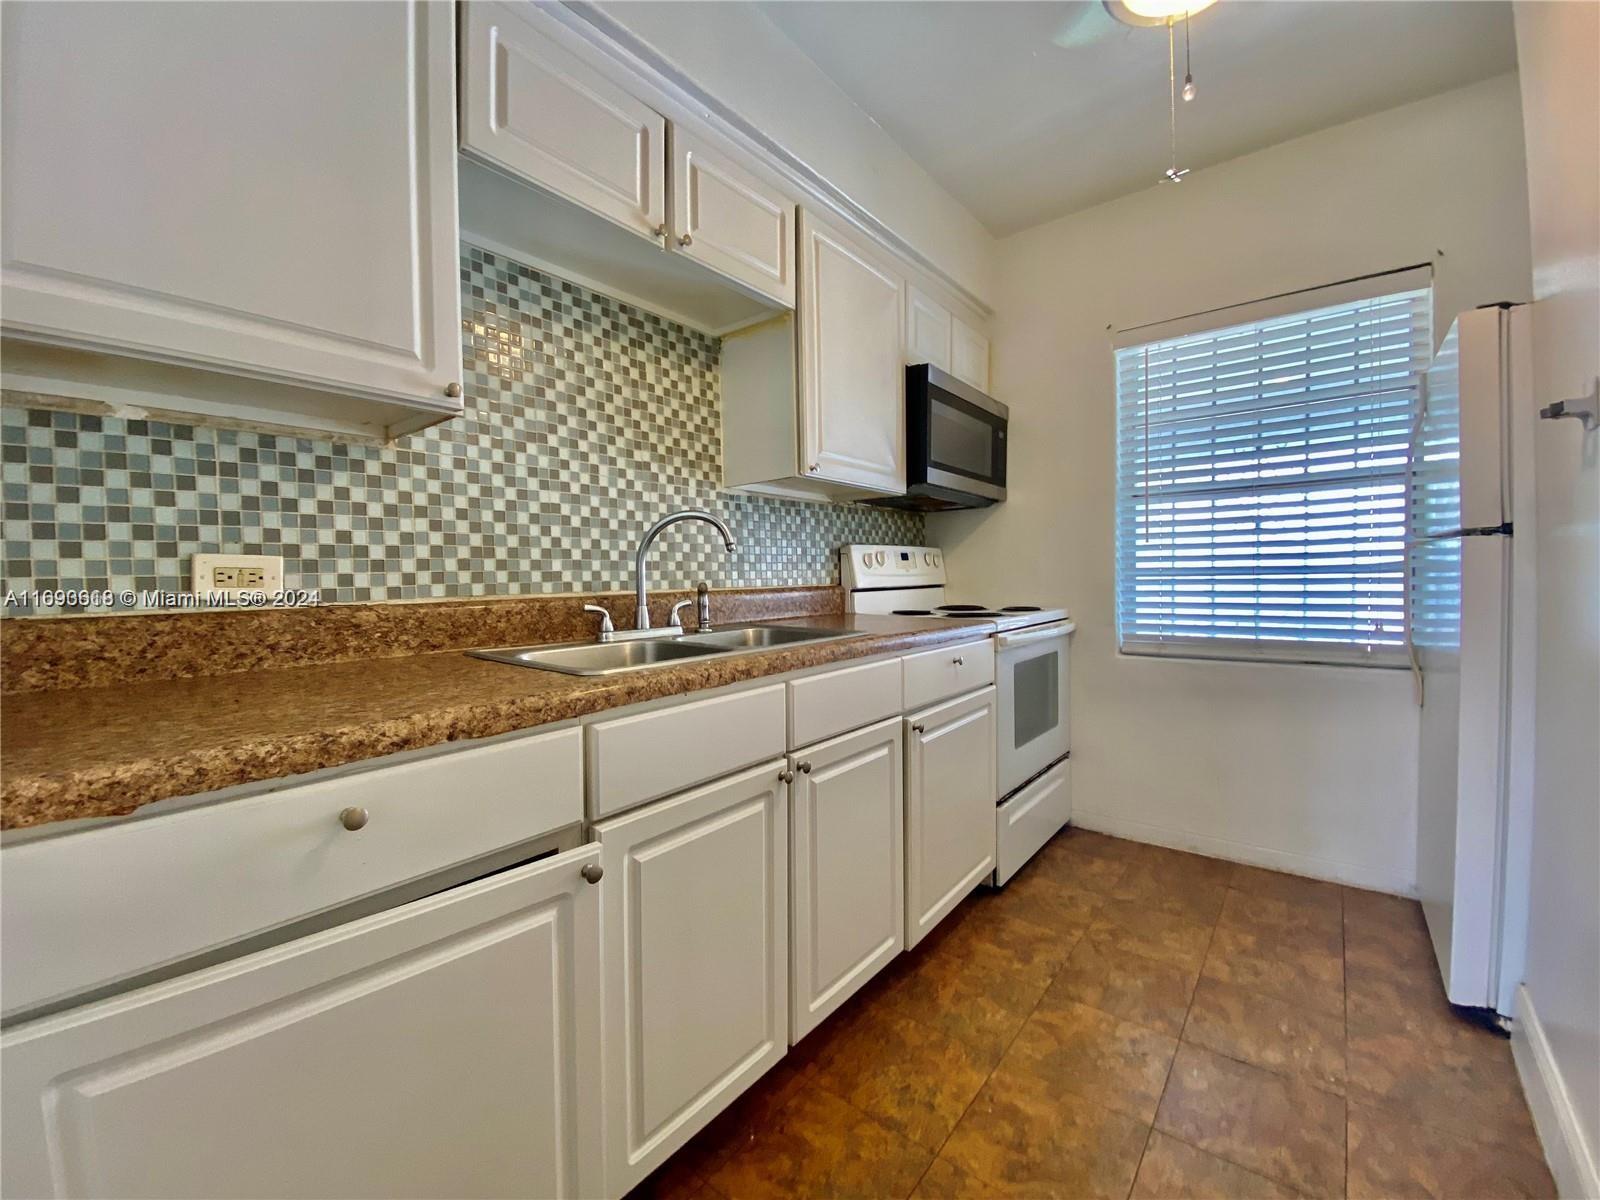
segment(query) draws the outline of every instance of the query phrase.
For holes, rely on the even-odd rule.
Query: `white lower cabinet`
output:
[[[993,870],[996,844],[996,761],[995,690],[992,686],[906,717],[906,947],[915,946]]]
[[[606,881],[602,912],[605,1192],[618,1197],[634,1186],[787,1052],[788,1027],[789,772],[782,758],[597,824]]]
[[[3,1191],[6,1195],[216,1197],[591,1196],[600,1192],[599,890],[579,873],[598,860],[599,847],[587,846],[198,972],[18,1027],[3,1036]]]
[[[904,802],[901,721],[897,718],[795,752],[791,817],[792,867],[791,881],[792,975],[791,1038],[797,1043],[904,949]]]

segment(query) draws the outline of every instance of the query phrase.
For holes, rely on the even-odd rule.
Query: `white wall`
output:
[[[1292,141],[1001,240],[993,371],[995,394],[1013,409],[1009,501],[986,511],[933,518],[930,533],[948,552],[958,591],[1070,605],[1079,625],[1073,660],[1074,810],[1082,824],[1225,856],[1403,892],[1414,889],[1417,714],[1407,673],[1373,669],[1155,660],[1117,655],[1113,610],[1114,388],[1109,331],[1436,259],[1437,337],[1456,312],[1480,303],[1527,298],[1530,286],[1520,112],[1516,78],[1505,76]]]
[[[1600,1151],[1600,536],[1600,431],[1585,435],[1575,421],[1540,421],[1535,447],[1537,470],[1539,619],[1533,849],[1523,1016],[1515,1046],[1551,1162],[1564,1196],[1600,1195],[1595,1157]],[[1594,406],[1600,357],[1600,4],[1518,3],[1515,12],[1527,151],[1535,298],[1533,325],[1536,405],[1588,395]],[[1530,1044],[1548,1052],[1528,1054]]]
[[[737,112],[861,205],[984,303],[992,303],[994,238],[754,5],[707,2],[660,3],[649,0],[626,0],[596,6],[676,65],[706,91]]]

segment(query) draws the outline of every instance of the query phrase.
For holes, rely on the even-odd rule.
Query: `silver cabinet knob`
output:
[[[447,384],[444,390],[446,396],[450,398],[460,398],[463,393],[462,385],[458,382],[452,382]]]
[[[347,831],[359,831],[367,825],[369,818],[369,812],[365,807],[351,806],[343,809],[339,815],[340,822]]]
[[[779,772],[778,779],[785,784],[793,783],[794,775],[792,771],[786,769]]]
[[[691,246],[693,242],[692,236],[686,232],[677,239],[680,246],[685,247]]]
[[[812,772],[813,764],[809,761],[803,761],[797,764],[797,768],[800,772],[808,774]]]
[[[953,664],[957,666],[963,666],[965,661],[964,657],[958,656],[953,658]]]
[[[925,726],[922,724],[913,724],[911,728],[913,732],[920,734],[925,732]]]
[[[819,465],[814,463],[808,467],[808,473],[815,474],[820,470]]]
[[[668,235],[668,227],[665,222],[661,222],[655,228],[653,232],[655,237],[664,238]]]
[[[585,881],[591,884],[597,884],[603,878],[604,870],[599,863],[587,863],[580,868],[580,874]]]

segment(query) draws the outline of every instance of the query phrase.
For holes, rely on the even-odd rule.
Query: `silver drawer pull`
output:
[[[922,724],[913,724],[911,727],[913,732],[920,734],[925,732],[925,726]]]
[[[813,764],[809,761],[803,761],[797,764],[797,768],[800,772],[808,774],[812,772]]]
[[[779,772],[778,778],[783,783],[788,784],[793,782],[794,774],[792,771],[786,769]]]
[[[369,811],[363,807],[352,806],[344,808],[339,815],[340,822],[347,831],[359,831],[367,825],[369,818]]]
[[[591,884],[597,884],[603,876],[604,872],[603,867],[597,863],[587,863],[580,868],[580,874],[585,881]]]
[[[963,666],[965,662],[964,657],[958,656],[952,659],[954,665],[958,666]]]

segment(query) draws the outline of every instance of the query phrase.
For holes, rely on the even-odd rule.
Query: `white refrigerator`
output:
[[[1426,375],[1410,470],[1408,569],[1409,634],[1420,703],[1417,871],[1419,893],[1448,999],[1500,1024],[1509,1021],[1522,970],[1526,931],[1532,791],[1534,623],[1534,521],[1529,311],[1527,306],[1492,306],[1464,313],[1454,322]]]

